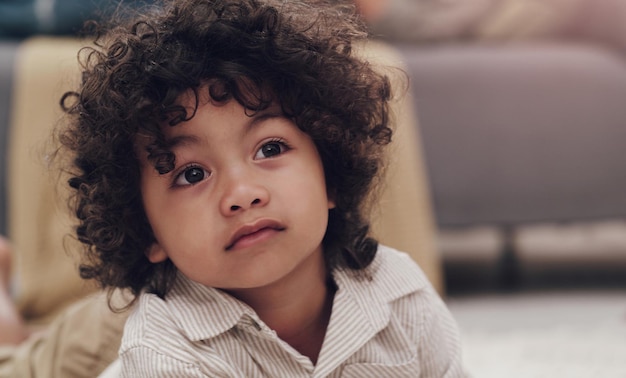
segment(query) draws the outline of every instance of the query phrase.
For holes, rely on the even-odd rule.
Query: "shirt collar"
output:
[[[200,284],[191,280],[179,272],[177,276],[175,285],[165,298],[172,312],[173,317],[178,320],[179,326],[190,340],[198,341],[215,337],[231,329],[241,322],[250,319],[258,322],[258,317],[251,307],[220,290]]]
[[[347,300],[355,304],[369,324],[370,329],[381,329],[388,323],[390,310],[389,304],[395,300],[425,287],[428,283],[422,275],[416,274],[415,264],[409,256],[381,245],[374,260],[362,275],[345,269],[334,271],[333,276],[338,289],[333,306],[333,313],[340,302]],[[226,332],[239,324],[250,323],[262,328],[267,328],[252,308],[220,290],[202,285],[191,280],[179,272],[175,285],[166,298],[173,316],[177,321],[181,329],[190,340],[198,341],[212,338]]]

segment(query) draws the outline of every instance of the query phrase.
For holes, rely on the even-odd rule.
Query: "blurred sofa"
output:
[[[544,42],[496,44],[443,44],[428,46],[400,45],[412,81],[413,101],[417,109],[434,206],[449,286],[471,286],[481,281],[488,286],[519,286],[543,275],[557,277],[559,269],[564,273],[562,281],[575,281],[584,286],[601,277],[624,284],[626,269],[626,62],[620,51],[590,44]]]

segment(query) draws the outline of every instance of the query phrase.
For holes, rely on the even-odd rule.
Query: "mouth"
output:
[[[277,233],[286,229],[287,228],[275,220],[267,219],[262,219],[249,224],[247,224],[238,229],[229,240],[225,250],[228,251],[239,248],[243,248],[265,240],[271,237]]]

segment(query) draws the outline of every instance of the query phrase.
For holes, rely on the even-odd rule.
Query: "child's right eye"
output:
[[[177,186],[184,186],[193,185],[201,181],[210,176],[210,172],[207,171],[200,167],[196,166],[192,166],[183,170],[176,178],[174,185]]]

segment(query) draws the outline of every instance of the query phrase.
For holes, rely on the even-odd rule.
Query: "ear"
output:
[[[148,249],[145,253],[149,261],[153,263],[159,263],[165,261],[168,257],[168,256],[164,249],[156,242],[154,242]]]
[[[335,191],[333,190],[329,190],[327,187],[327,198],[328,210],[333,209],[336,207],[335,196]]]
[[[331,210],[329,209],[334,209],[336,206],[335,201],[333,199],[329,198],[328,199],[328,209]]]

